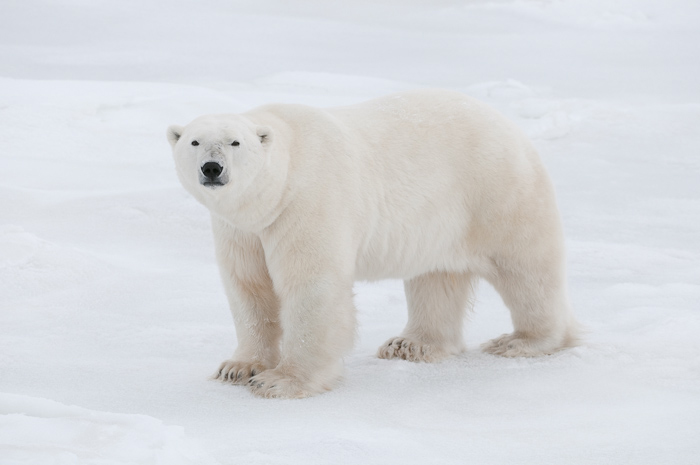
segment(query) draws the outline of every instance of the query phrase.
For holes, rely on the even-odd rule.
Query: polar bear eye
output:
[[[191,142],[191,145],[194,146],[198,146],[199,144],[199,142],[195,140]]]
[[[237,141],[233,141],[231,145],[234,146],[238,146],[241,144]]]

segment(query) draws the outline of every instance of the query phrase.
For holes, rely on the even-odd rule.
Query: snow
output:
[[[695,464],[700,454],[700,118],[700,6],[691,0],[518,0],[334,2],[233,1],[25,0],[5,2],[0,20],[0,460],[0,464],[371,464],[378,463],[505,464]],[[176,179],[164,130],[205,113],[242,111],[269,102],[295,102],[321,106],[344,104],[415,87],[450,87],[484,100],[509,116],[532,137],[555,183],[567,238],[570,291],[577,315],[589,330],[583,345],[545,358],[503,359],[480,353],[479,344],[512,329],[507,311],[491,287],[481,284],[474,313],[465,329],[469,350],[463,355],[432,365],[375,359],[376,347],[401,329],[407,318],[401,282],[357,283],[358,342],[346,361],[346,378],[335,391],[299,401],[256,399],[245,389],[207,379],[235,347],[235,333],[215,265],[207,211],[186,194]]]
[[[68,406],[49,400],[9,394],[0,394],[0,414],[4,415],[0,428],[4,442],[2,463],[54,463],[58,464],[85,463],[104,465],[113,465],[127,463],[145,463],[166,465],[197,463],[206,465],[218,463],[201,450],[201,446],[184,436],[182,427],[163,425],[161,421],[142,415],[128,415],[95,411],[73,406]]]

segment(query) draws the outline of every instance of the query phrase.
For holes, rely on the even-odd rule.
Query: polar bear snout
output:
[[[225,175],[222,175],[224,168],[221,164],[215,161],[209,161],[200,166],[200,183],[205,186],[210,187],[223,186],[227,181]]]

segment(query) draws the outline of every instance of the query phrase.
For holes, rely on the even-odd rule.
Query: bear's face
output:
[[[183,185],[190,193],[203,202],[212,197],[218,197],[225,192],[229,195],[235,195],[244,192],[252,183],[268,162],[268,149],[271,142],[271,133],[268,127],[255,125],[238,116],[209,116],[201,117],[184,127],[174,125],[168,128],[167,136],[172,148],[178,176]]]

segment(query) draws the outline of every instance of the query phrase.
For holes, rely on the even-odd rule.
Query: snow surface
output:
[[[700,4],[691,0],[499,0],[263,1],[5,0],[0,19],[0,464],[519,464],[700,464],[700,15]],[[176,179],[164,131],[169,124],[182,124],[205,112],[237,112],[275,100],[325,106],[357,102],[394,91],[426,86],[457,89],[486,101],[511,117],[533,138],[555,182],[567,237],[570,288],[577,315],[590,331],[581,347],[537,359],[503,359],[480,353],[478,344],[512,329],[507,311],[491,287],[482,284],[473,316],[465,331],[470,349],[463,355],[435,365],[379,360],[373,356],[379,344],[399,332],[407,317],[401,282],[358,283],[355,290],[360,323],[356,347],[346,360],[346,378],[337,390],[308,400],[257,400],[244,388],[212,382],[207,377],[235,348],[235,334],[214,261],[207,211],[186,194]]]

